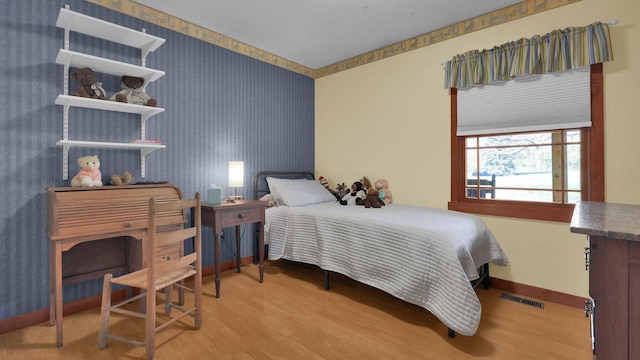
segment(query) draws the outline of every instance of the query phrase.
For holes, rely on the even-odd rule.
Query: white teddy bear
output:
[[[71,187],[85,187],[102,186],[101,171],[99,170],[100,162],[97,155],[92,155],[79,158],[78,163],[82,169],[72,178],[71,183]]]

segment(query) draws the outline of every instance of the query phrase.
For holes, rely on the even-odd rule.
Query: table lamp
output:
[[[237,187],[243,187],[244,177],[244,162],[240,161],[229,161],[229,168],[228,187],[235,187],[235,193],[234,200],[238,200],[242,198],[237,195]]]

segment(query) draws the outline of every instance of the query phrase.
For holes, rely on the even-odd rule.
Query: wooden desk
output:
[[[106,273],[120,273],[138,269],[143,266],[141,245],[136,241],[132,253],[120,257],[125,259],[125,263],[109,263],[110,256],[107,250],[94,257],[86,256],[88,250],[89,242],[120,237],[128,237],[141,240],[145,237],[148,224],[148,201],[152,196],[159,200],[175,200],[182,199],[182,192],[176,187],[169,184],[145,185],[47,188],[48,215],[47,234],[50,239],[50,325],[56,325],[57,347],[63,346],[63,285],[100,278]],[[80,244],[81,251],[72,257],[73,265],[67,261],[67,265],[71,265],[78,270],[63,279],[63,253]],[[185,214],[178,212],[164,217],[168,226],[182,225],[186,222]],[[170,250],[160,256],[173,254]],[[112,249],[107,249],[114,253],[119,252]]]
[[[241,238],[241,233],[240,226],[244,224],[259,223],[258,246],[258,255],[260,282],[263,283],[264,267],[264,231],[266,202],[255,200],[243,200],[233,203],[224,203],[217,205],[211,205],[207,203],[203,203],[201,207],[202,211],[202,226],[212,227],[214,236],[216,297],[220,297],[220,269],[221,239],[223,228],[234,226],[236,227],[236,242],[237,272],[240,272],[241,264],[240,246]]]

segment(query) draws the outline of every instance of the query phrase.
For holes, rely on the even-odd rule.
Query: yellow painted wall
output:
[[[506,42],[573,26],[584,26],[597,21],[619,20],[618,24],[610,27],[615,61],[604,63],[605,101],[605,180],[607,201],[640,204],[640,114],[640,93],[637,89],[640,78],[640,3],[636,0],[584,0],[576,3],[455,38],[396,56],[321,78],[316,80],[316,173],[327,177],[332,187],[338,182],[351,183],[366,174],[373,179],[384,177],[388,179],[395,202],[445,208],[450,198],[450,100],[448,90],[443,88],[444,68],[440,63],[468,50],[489,48]],[[491,266],[492,276],[511,281],[584,297],[588,295],[588,275],[584,268],[583,250],[587,237],[570,233],[569,224],[483,216],[510,258],[511,265],[507,267]]]

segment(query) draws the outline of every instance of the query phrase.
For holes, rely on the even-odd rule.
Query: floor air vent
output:
[[[516,296],[510,295],[504,293],[500,295],[500,299],[504,299],[516,302],[535,307],[542,309],[544,308],[544,304],[541,302],[536,301],[528,299],[521,298]]]

